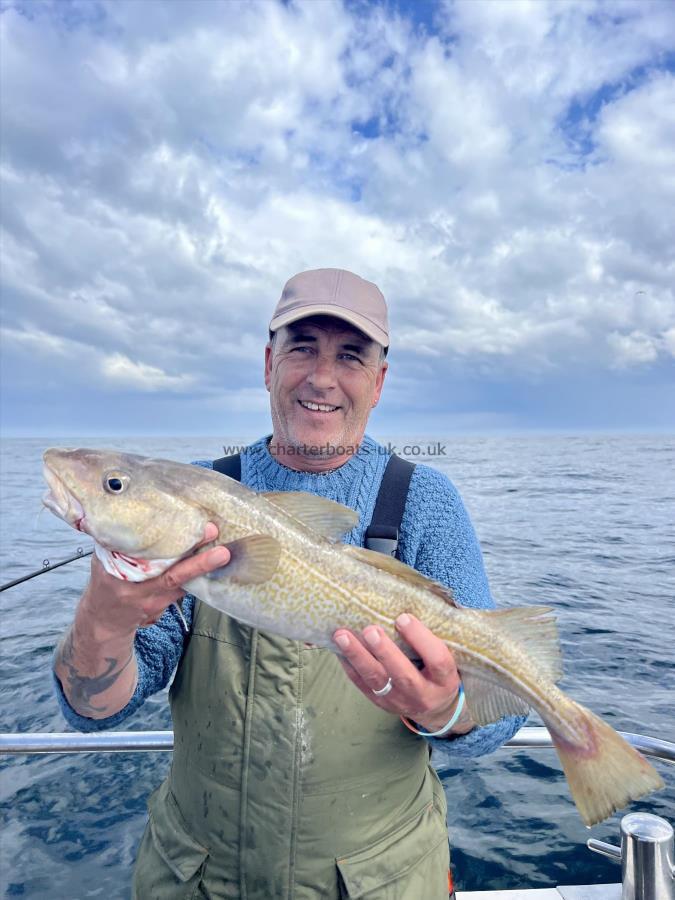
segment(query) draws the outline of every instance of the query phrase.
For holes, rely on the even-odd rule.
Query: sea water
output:
[[[620,729],[675,741],[675,439],[671,436],[540,436],[452,438],[374,436],[447,473],[460,490],[479,536],[493,593],[499,605],[549,604],[557,611],[565,663],[563,689]],[[145,800],[166,774],[170,753],[142,753],[18,756],[1,760],[0,791],[3,807],[0,884],[6,897],[122,900],[128,896],[135,851],[145,825]],[[585,849],[588,836],[617,843],[620,813],[590,831],[581,824],[553,750],[506,750],[462,763],[443,774],[449,809],[448,823],[457,888],[466,889],[534,887],[619,881],[620,866]],[[82,559],[0,594],[2,632],[0,732],[66,731],[53,694],[51,676],[53,648],[69,622],[87,577],[89,561]],[[107,446],[184,461],[222,455],[224,441],[216,438],[20,439],[3,441],[1,458],[2,508],[0,559],[3,583],[91,544],[47,512],[38,517],[42,492],[41,455],[47,445]],[[655,763],[667,783],[666,790],[631,806],[675,821],[675,767]],[[165,692],[152,698],[122,729],[170,729]]]

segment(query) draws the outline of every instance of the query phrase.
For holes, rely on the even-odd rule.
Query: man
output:
[[[429,763],[428,744],[447,756],[470,756],[492,751],[519,728],[523,719],[512,718],[478,729],[461,706],[460,678],[449,649],[416,619],[401,615],[396,627],[422,664],[418,667],[374,624],[358,636],[340,628],[333,637],[341,656],[250,629],[188,596],[182,606],[191,633],[186,639],[171,604],[182,597],[182,583],[227,564],[228,550],[217,546],[178,563],[160,577],[137,585],[108,577],[96,559],[73,624],[56,653],[55,672],[65,714],[74,726],[86,731],[114,726],[131,714],[149,694],[165,686],[178,665],[170,693],[175,740],[171,774],[149,801],[150,819],[136,862],[134,897],[164,900],[188,897],[313,900],[352,897],[438,900],[447,897],[448,852],[444,793]],[[325,269],[301,273],[288,281],[270,324],[270,340],[265,351],[265,383],[270,393],[273,435],[248,447],[241,460],[241,481],[258,491],[308,491],[350,506],[361,514],[359,524],[344,539],[362,545],[388,459],[386,452],[364,433],[369,414],[380,398],[387,370],[388,329],[385,299],[375,285],[343,270]],[[474,606],[492,606],[476,538],[455,489],[442,474],[422,465],[415,467],[401,524],[399,557],[452,589],[458,602]],[[218,536],[210,523],[203,542]]]

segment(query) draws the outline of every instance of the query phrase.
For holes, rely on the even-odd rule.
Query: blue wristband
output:
[[[405,722],[411,730],[420,735],[426,737],[441,737],[446,735],[458,721],[464,707],[465,699],[464,690],[461,681],[458,692],[457,705],[451,719],[440,729],[434,732],[429,732],[422,728],[418,729],[414,728],[406,721]]]

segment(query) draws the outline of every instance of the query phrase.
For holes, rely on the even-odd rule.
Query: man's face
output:
[[[343,321],[329,316],[314,316],[279,329],[272,345],[267,345],[265,360],[265,383],[271,395],[271,411],[274,430],[273,443],[278,447],[293,448],[298,457],[335,456],[326,447],[355,447],[361,442],[370,412],[379,400],[387,365],[381,357],[381,346]],[[339,465],[347,459],[344,455],[333,461]],[[284,461],[293,468],[297,467],[290,458]],[[312,446],[324,449],[317,452],[309,451]]]

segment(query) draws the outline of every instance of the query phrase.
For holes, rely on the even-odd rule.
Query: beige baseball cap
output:
[[[330,315],[350,323],[385,348],[389,345],[387,306],[383,295],[376,285],[346,270],[326,268],[302,272],[292,277],[285,285],[269,326],[270,331],[274,332],[288,324],[313,315]]]

